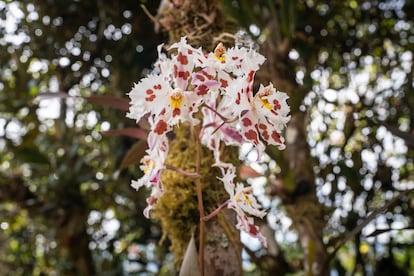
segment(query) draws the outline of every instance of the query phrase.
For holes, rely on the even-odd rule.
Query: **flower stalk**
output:
[[[218,215],[219,212],[229,204],[230,200],[227,200],[212,212],[206,216],[202,217],[201,220],[206,221],[207,221]]]
[[[197,198],[199,213],[200,220],[199,225],[199,258],[200,272],[200,276],[204,276],[204,235],[205,223],[202,219],[205,215],[203,199],[202,192],[202,183],[200,177],[195,180],[196,184],[196,190]],[[196,158],[195,162],[196,166],[196,174],[200,174],[201,168],[201,162],[200,158],[201,154],[201,147],[199,139],[197,134],[192,127],[193,138],[196,142]]]

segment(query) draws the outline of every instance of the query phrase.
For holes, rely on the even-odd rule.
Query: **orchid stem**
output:
[[[224,122],[228,121],[228,119],[219,113],[216,111],[218,110],[216,110],[207,104],[204,103],[201,105],[207,108],[217,115],[224,121],[226,121]]]
[[[214,135],[225,123],[226,122],[222,122],[212,133],[211,135]]]
[[[198,205],[200,219],[199,230],[199,256],[200,272],[200,276],[204,276],[204,233],[205,221],[201,219],[205,216],[204,211],[203,199],[202,194],[202,185],[201,180],[199,177],[195,179],[196,185],[196,190]],[[197,136],[195,131],[193,127],[193,135],[196,142],[196,174],[200,176],[201,164],[201,150],[200,141]]]
[[[206,216],[202,217],[202,220],[207,221],[216,216],[223,208],[227,206],[230,200],[227,200],[216,209],[212,212]]]
[[[198,173],[194,172],[189,172],[176,167],[168,164],[164,164],[165,168],[171,170],[175,171],[189,177],[195,178],[199,178],[201,176]]]

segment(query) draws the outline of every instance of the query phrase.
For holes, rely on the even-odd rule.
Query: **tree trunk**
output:
[[[294,226],[298,232],[300,243],[304,251],[305,259],[305,268],[308,275],[323,275],[328,272],[322,272],[327,256],[322,237],[325,224],[323,209],[316,196],[315,181],[309,147],[307,143],[305,127],[305,116],[302,112],[293,114],[287,132],[287,147],[284,153],[284,157],[288,160],[290,169],[289,173],[291,177],[286,181],[286,187],[293,187],[293,189],[287,191],[285,200],[287,213],[292,220]]]
[[[88,225],[87,220],[89,212],[88,208],[81,193],[80,188],[81,183],[79,179],[68,173],[67,177],[60,179],[60,183],[50,191],[56,193],[56,201],[52,216],[46,216],[49,222],[57,231],[57,240],[59,247],[60,260],[68,260],[69,266],[66,272],[63,268],[64,274],[73,275],[95,275],[95,269],[91,251],[89,248],[90,237],[86,230]],[[73,80],[67,78],[63,72],[59,73],[59,91],[64,91],[67,93],[73,85]],[[62,130],[64,134],[67,127],[65,123],[67,114],[67,103],[61,98],[60,113],[60,121],[63,122]],[[77,159],[83,157],[75,157],[67,162],[69,168],[74,169],[76,165]],[[64,135],[60,137],[62,145],[66,143]]]
[[[185,251],[190,240],[192,232],[200,227],[200,219],[196,191],[196,183],[194,179],[172,170],[165,170],[162,175],[162,180],[164,189],[163,196],[159,198],[153,214],[160,221],[164,236],[169,238],[171,242],[170,250],[173,252],[177,268],[182,263]],[[205,275],[241,275],[241,250],[239,232],[235,228],[235,220],[234,213],[229,210],[222,210],[219,215],[205,223],[204,232],[204,253]],[[222,184],[217,178],[219,170],[212,167],[214,160],[213,155],[209,149],[203,147],[201,153],[200,170],[204,207],[207,214],[215,209],[227,199],[228,195]],[[196,142],[188,137],[192,137],[190,128],[186,125],[181,125],[174,130],[175,137],[169,142],[170,152],[165,163],[189,172],[195,171],[196,163]],[[225,155],[230,159],[237,159],[237,149],[230,149]],[[196,239],[200,238],[197,230],[195,234]]]
[[[222,210],[218,217],[215,219],[206,223],[205,228],[206,230],[204,259],[205,263],[205,275],[221,275],[225,276],[242,275],[241,243],[240,244],[239,231],[233,226],[236,224],[236,220],[233,211],[229,210]]]
[[[219,1],[165,0],[161,2],[156,18],[158,26],[169,32],[169,44],[179,41],[181,37],[186,36],[188,43],[195,47],[202,47],[208,51],[212,51],[218,42],[218,38],[226,28],[226,17],[221,14]],[[189,192],[196,186],[192,179],[184,179],[175,172],[163,172],[164,196],[158,200],[155,212],[156,217],[161,220],[163,231],[170,238],[176,261],[181,262],[187,244],[190,239],[192,229],[199,224],[199,215],[196,201],[195,192]],[[239,231],[235,227],[235,214],[229,210],[222,210],[218,216],[205,223],[204,236],[196,238],[204,238],[204,271],[205,275],[242,275],[241,248]],[[208,149],[202,148],[201,179],[203,190],[203,201],[207,214],[219,206],[228,196],[222,184],[217,178],[219,171],[212,168],[214,157]],[[170,143],[170,151],[166,163],[190,171],[194,170],[195,148],[189,141],[189,128],[180,125],[180,130],[176,132],[176,136]],[[231,159],[238,159],[237,149],[230,149],[227,155]],[[171,198],[177,198],[175,204],[171,204]]]
[[[291,120],[288,124],[286,132],[286,149],[280,153],[270,148],[268,152],[277,162],[281,168],[281,172],[273,186],[273,194],[279,196],[285,205],[288,216],[292,219],[293,225],[297,231],[300,243],[305,255],[304,262],[307,275],[328,275],[328,271],[322,271],[327,257],[327,253],[322,239],[325,223],[323,206],[316,197],[316,186],[312,158],[310,154],[310,148],[307,142],[307,114],[299,109],[304,97],[311,88],[304,86],[299,86],[296,82],[296,75],[295,68],[288,56],[291,49],[290,41],[285,37],[278,40],[269,39],[263,46],[262,53],[268,58],[258,76],[262,83],[272,81],[277,89],[287,93],[290,97],[289,102],[291,109]],[[310,58],[309,63],[314,62]]]
[[[87,215],[85,208],[73,207],[72,206],[65,210],[60,209],[64,215],[64,220],[57,228],[57,236],[60,249],[60,258],[63,260],[69,260],[72,266],[66,271],[67,275],[95,275],[95,270],[94,265],[89,247],[90,238],[86,231],[87,219]]]
[[[287,149],[282,153],[277,153],[277,162],[286,165],[282,169],[282,175],[283,197],[287,211],[298,231],[300,242],[303,248],[305,256],[305,265],[308,275],[322,275],[321,269],[326,259],[326,251],[322,239],[322,231],[324,227],[323,207],[316,198],[315,180],[306,133],[305,116],[298,108],[306,92],[306,89],[299,89],[295,80],[295,72],[289,61],[288,54],[290,50],[290,44],[288,39],[279,38],[278,43],[267,42],[262,52],[268,59],[264,67],[260,72],[261,80],[272,81],[277,88],[288,93],[291,98],[290,102],[292,106],[292,120],[288,127],[288,131],[291,135],[287,140]],[[169,31],[170,42],[176,42],[181,36],[186,35],[189,42],[195,47],[202,46],[210,50],[218,43],[214,40],[222,31],[227,30],[224,22],[216,1],[176,1],[163,1],[157,17],[162,27]],[[218,247],[213,247],[216,254],[212,254],[212,259],[216,258],[215,263],[220,255],[217,251]],[[219,266],[216,271],[208,275],[222,275]],[[232,264],[219,263],[221,267]],[[221,231],[217,230],[217,239]],[[218,266],[212,263],[214,267]],[[211,233],[215,233],[214,229]]]

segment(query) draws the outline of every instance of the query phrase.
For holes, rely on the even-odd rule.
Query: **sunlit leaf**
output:
[[[256,171],[256,170],[249,166],[245,164],[241,164],[239,168],[239,176],[244,179],[249,178],[254,178],[263,176],[264,175],[260,173]]]
[[[119,167],[120,172],[121,171],[125,169],[130,165],[139,163],[139,162],[145,154],[145,151],[147,147],[147,145],[146,141],[142,140],[140,140],[132,146],[126,154],[121,163]]]

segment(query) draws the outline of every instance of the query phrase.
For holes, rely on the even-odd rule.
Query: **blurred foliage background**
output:
[[[168,32],[154,32],[154,23],[139,5],[143,4],[154,17],[169,1],[146,1],[6,1],[0,3],[0,270],[3,275],[173,275],[176,271],[166,241],[159,243],[162,234],[158,222],[145,219],[141,213],[145,206],[146,191],[135,192],[128,184],[140,175],[138,165],[127,166],[139,160],[146,143],[129,137],[104,135],[104,131],[133,127],[136,123],[125,118],[124,98],[134,83],[148,72],[156,58],[156,45],[167,41]],[[302,228],[296,228],[294,208],[310,194],[314,195],[323,214],[317,217],[327,262],[332,275],[414,275],[414,232],[413,213],[414,165],[413,161],[414,97],[413,61],[414,41],[414,2],[407,0],[328,1],[308,0],[223,0],[217,2],[238,35],[255,47],[268,59],[258,78],[264,81],[273,81],[278,89],[289,92],[293,115],[298,114],[301,126],[306,132],[303,138],[304,148],[292,148],[283,156],[268,149],[269,156],[258,164],[251,161],[249,148],[240,151],[244,162],[265,176],[255,180],[258,197],[270,211],[262,226],[273,240],[267,251],[245,237],[244,268],[246,275],[269,275],[278,271],[285,274],[302,275],[307,257],[300,242]],[[312,171],[310,178],[302,182],[296,171],[288,170],[292,155],[304,155],[302,160]],[[285,136],[294,135],[295,128],[289,128]],[[292,177],[296,179],[293,187],[287,184]]]

